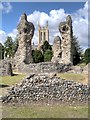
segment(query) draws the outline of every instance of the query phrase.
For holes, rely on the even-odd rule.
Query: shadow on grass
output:
[[[10,85],[1,84],[0,83],[0,88],[10,87],[8,86]]]
[[[13,73],[12,76],[18,76],[20,74]]]

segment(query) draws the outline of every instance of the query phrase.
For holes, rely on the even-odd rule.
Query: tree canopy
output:
[[[48,49],[47,49],[44,54],[44,62],[51,61],[51,60],[53,56],[53,54],[52,50]]]
[[[14,55],[17,49],[18,45],[18,41],[17,38],[14,42],[12,39],[13,38],[8,36],[4,44],[4,47],[6,52],[6,56],[9,55],[9,58],[14,57]]]
[[[73,36],[72,43],[72,48],[73,60],[73,64],[76,65],[79,63],[80,63],[81,59],[82,50],[79,44],[78,39],[77,37]]]
[[[44,41],[43,45],[41,47],[41,51],[36,49],[37,50],[33,50],[32,53],[33,61],[36,63],[40,62],[44,62],[51,61],[53,54],[51,45],[47,42],[49,41]]]
[[[0,59],[4,59],[4,45],[3,47],[2,43],[0,43]]]
[[[52,50],[52,48],[50,44],[49,45],[48,41],[44,41],[43,46],[42,44],[41,48],[43,51],[44,52],[49,49],[50,50]]]
[[[36,49],[37,50],[33,50],[32,52],[33,62],[36,63],[43,62],[44,59],[43,56],[42,52]]]
[[[87,48],[85,51],[84,56],[85,62],[86,64],[90,63],[90,48]]]

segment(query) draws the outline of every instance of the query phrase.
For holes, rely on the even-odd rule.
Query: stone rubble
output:
[[[8,94],[3,97],[2,98],[2,102],[5,103],[24,103],[24,104],[29,102],[35,102],[39,101],[44,102],[56,101],[69,103],[87,103],[90,93],[90,87],[88,85],[84,85],[80,83],[75,82],[70,80],[64,80],[60,78],[56,77],[56,74],[52,74],[48,73],[49,74],[32,74],[27,77],[23,79],[21,83],[17,84],[11,88],[10,89],[8,92]]]

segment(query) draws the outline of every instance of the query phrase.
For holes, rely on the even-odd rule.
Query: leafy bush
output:
[[[36,63],[43,62],[43,58],[44,60],[42,52],[36,49],[37,50],[33,50],[32,52],[33,62]]]
[[[84,56],[85,62],[86,64],[90,63],[90,48],[87,48],[85,51]]]
[[[39,63],[39,62],[47,62],[47,61],[51,61],[53,54],[51,45],[48,43],[48,41],[45,41],[44,44],[41,46],[41,51],[40,51],[36,49],[36,50],[34,50],[32,52],[33,61],[34,63]],[[41,52],[42,51],[42,52]]]
[[[50,44],[49,45],[48,41],[44,41],[43,45],[41,47],[43,51],[44,52],[49,49],[52,50],[52,48]]]
[[[44,62],[51,61],[53,54],[52,50],[49,49],[45,51],[44,56]]]

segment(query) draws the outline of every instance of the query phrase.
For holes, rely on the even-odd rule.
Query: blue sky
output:
[[[85,3],[81,2],[77,2],[73,3],[75,2],[70,3],[66,2],[65,4],[65,2],[61,3],[62,2],[56,2],[56,3],[54,2],[50,3],[52,2],[48,3],[50,2],[46,3],[44,2],[40,3],[36,2],[37,3],[33,2],[35,3],[31,2],[25,2],[27,3],[23,2],[15,2],[11,3],[12,8],[11,12],[7,14],[4,12],[3,11],[2,20],[2,30],[6,31],[8,33],[12,31],[12,29],[14,29],[17,25],[17,23],[22,13],[24,13],[24,12],[28,15],[32,13],[36,10],[37,11],[44,12],[48,14],[49,14],[50,11],[54,9],[58,10],[58,9],[62,8],[68,13],[72,13],[79,9],[80,8],[82,8],[83,7]]]
[[[60,36],[60,31],[59,33],[58,27],[59,23],[66,20],[67,15],[70,14],[72,18],[73,24],[72,22],[73,28],[73,32],[76,37],[78,37],[78,40],[82,48],[86,49],[88,46],[88,2],[47,2],[49,3],[44,2],[40,3],[42,2],[9,2],[5,3],[0,3],[0,10],[2,10],[2,30],[0,30],[0,42],[4,43],[6,39],[7,36],[11,36],[14,40],[15,39],[17,32],[17,26],[20,19],[21,14],[26,13],[28,21],[33,22],[33,23],[35,27],[35,31],[33,39],[33,41],[36,45],[38,42],[38,27],[37,29],[38,24],[37,24],[39,20],[41,26],[45,26],[47,20],[49,24],[49,36],[50,42],[52,45],[55,36]]]

